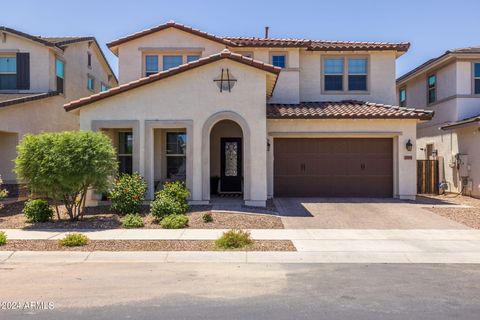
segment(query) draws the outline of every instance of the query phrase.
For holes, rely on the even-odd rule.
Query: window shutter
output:
[[[17,67],[17,89],[20,90],[29,90],[30,88],[30,82],[29,53],[17,53],[16,55]]]

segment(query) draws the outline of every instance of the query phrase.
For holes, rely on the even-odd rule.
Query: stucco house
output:
[[[63,105],[68,102],[118,85],[117,80],[98,44],[94,37],[46,37],[34,36],[11,28],[0,26],[0,174],[11,196],[18,195],[18,182],[13,171],[17,144],[25,134],[79,129],[79,119],[77,114],[64,112]]]
[[[218,191],[223,194],[242,194],[245,205],[265,206],[267,199],[276,196],[341,196],[414,198],[416,194],[416,155],[406,147],[409,143],[415,145],[417,124],[432,118],[432,112],[395,106],[395,60],[410,48],[407,43],[319,41],[315,40],[263,38],[217,36],[171,21],[165,24],[109,42],[108,47],[119,59],[120,86],[65,104],[66,111],[79,116],[81,130],[101,130],[110,136],[117,147],[121,171],[138,171],[148,182],[148,198],[152,199],[156,190],[168,179],[184,179],[190,191],[192,204],[210,203],[212,192]]]
[[[443,54],[426,62],[397,79],[397,97],[399,105],[410,105],[435,111],[435,115],[432,121],[418,124],[416,152],[418,159],[438,160],[439,172],[439,180],[444,190],[448,192],[460,192],[480,198],[480,145],[479,141],[480,129],[480,47],[470,47],[447,51]]]

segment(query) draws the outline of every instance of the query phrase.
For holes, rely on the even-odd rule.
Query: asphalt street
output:
[[[83,263],[61,264],[4,263],[0,265],[0,296],[2,303],[0,319],[240,319],[414,319],[480,319],[480,265],[452,264],[256,264],[210,263],[166,263],[156,264],[134,263]],[[14,302],[18,302],[15,310],[4,310],[15,306]]]

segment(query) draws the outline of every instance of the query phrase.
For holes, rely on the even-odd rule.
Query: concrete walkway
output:
[[[424,230],[312,229],[250,229],[252,238],[258,240],[291,240],[298,252],[151,252],[34,252],[22,251],[14,252],[0,251],[0,261],[67,262],[149,261],[154,262],[223,262],[246,263],[403,263],[480,263],[480,230]],[[192,229],[170,230],[159,229],[131,230],[119,229],[96,231],[83,230],[41,231],[9,229],[5,231],[9,240],[22,239],[35,239],[52,240],[59,239],[71,232],[81,232],[93,240],[215,240],[226,230],[210,229]]]

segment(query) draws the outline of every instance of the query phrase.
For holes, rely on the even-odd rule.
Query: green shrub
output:
[[[42,222],[46,222],[53,218],[54,212],[48,201],[40,199],[35,199],[33,200],[28,200],[25,204],[23,211],[22,211],[25,216],[29,222],[35,222],[33,223]]]
[[[224,232],[221,237],[215,241],[215,247],[218,249],[233,249],[242,248],[253,243],[250,237],[250,233],[246,231],[240,230],[231,230]]]
[[[151,213],[157,220],[161,220],[169,215],[174,215],[185,214],[188,209],[188,205],[187,198],[190,194],[184,183],[179,181],[172,182],[164,184],[164,189],[156,193],[155,200],[151,204]]]
[[[0,201],[3,199],[8,195],[8,191],[6,189],[2,189],[0,188],[0,197]],[[1,187],[2,183],[3,185],[3,180],[1,179],[1,175],[0,177],[0,187]],[[5,206],[0,202],[0,210],[1,209]]]
[[[202,218],[205,223],[209,223],[214,221],[213,217],[211,213],[206,213],[202,215]]]
[[[162,227],[162,228],[169,229],[178,229],[183,228],[187,226],[189,220],[187,216],[183,214],[175,215],[169,215],[163,218],[160,223]]]
[[[79,246],[83,246],[87,245],[89,241],[88,237],[82,234],[78,233],[70,233],[72,234],[67,234],[63,239],[59,240],[59,244],[62,246],[72,247]]]
[[[110,182],[109,178],[116,174],[118,166],[116,152],[109,138],[100,132],[82,131],[73,131],[69,132],[43,133],[36,135],[28,134],[23,137],[17,148],[18,155],[15,161],[15,171],[19,179],[25,181],[30,190],[37,194],[52,198],[55,202],[62,201],[71,220],[77,220],[83,218],[87,191],[91,187],[100,192],[107,190]]]
[[[2,246],[6,244],[7,242],[7,237],[5,233],[1,231],[0,232],[0,246]]]
[[[137,173],[130,174],[121,174],[115,181],[113,187],[109,192],[109,196],[112,202],[111,209],[116,212],[122,214],[126,214],[134,212],[139,212],[141,203],[144,200],[147,187],[145,180]]]
[[[138,214],[127,214],[122,220],[122,226],[125,228],[140,228],[144,227],[144,223],[142,217]]]

